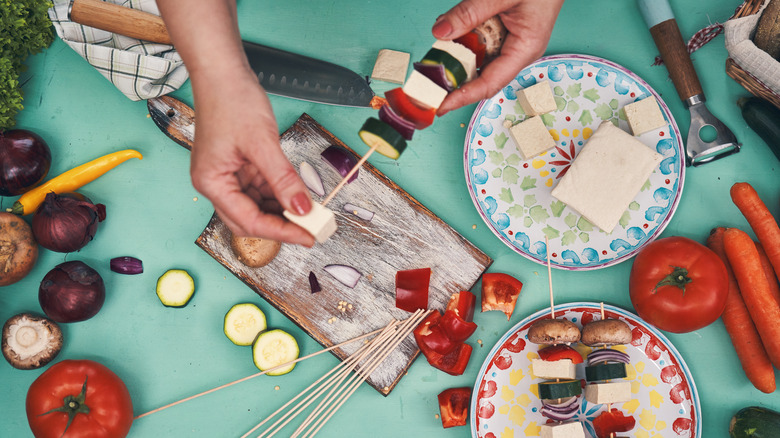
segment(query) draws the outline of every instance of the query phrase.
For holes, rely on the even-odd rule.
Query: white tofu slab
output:
[[[584,397],[589,403],[598,404],[621,403],[630,401],[632,399],[631,390],[631,383],[628,381],[616,381],[604,383],[593,383],[585,386]]]
[[[571,421],[573,422],[541,424],[540,434],[541,438],[585,438],[584,430],[581,422],[577,421]]]
[[[321,204],[312,201],[312,208],[309,213],[303,216],[296,215],[286,210],[283,213],[284,217],[303,228],[313,236],[318,243],[322,243],[335,233],[337,226],[334,212]]]
[[[375,62],[371,77],[374,79],[391,83],[404,84],[410,61],[410,55],[409,53],[388,49],[381,49],[378,53],[376,62]]]
[[[416,70],[413,70],[402,89],[407,96],[426,108],[438,108],[449,92],[439,86],[434,82]]]
[[[533,359],[531,364],[532,368],[532,372],[535,377],[541,379],[574,379],[576,374],[576,365],[569,359],[564,359],[553,361],[548,361],[540,359]]]
[[[533,116],[524,120],[519,123],[514,125],[509,128],[510,135],[514,141],[523,159],[527,160],[540,154],[554,147],[555,142],[541,118],[537,116]]]
[[[518,101],[526,114],[530,116],[543,114],[557,110],[557,107],[551,87],[546,80],[522,89],[517,93]]]
[[[552,191],[552,196],[568,205],[605,232],[610,233],[614,228],[627,208],[663,157],[634,137],[609,122],[604,122],[590,138],[576,157],[567,172]]]
[[[667,123],[659,106],[657,101],[653,95],[644,99],[629,104],[624,107],[624,111],[631,130],[633,135],[637,136],[653,130],[665,127]]]

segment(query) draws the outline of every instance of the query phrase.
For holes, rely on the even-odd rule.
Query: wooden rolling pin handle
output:
[[[165,44],[172,44],[169,34],[161,17],[150,13],[98,0],[73,0],[70,5],[69,16],[70,20],[77,23],[141,40]]]
[[[665,64],[678,94],[682,101],[687,101],[690,97],[703,94],[702,88],[679,29],[675,19],[670,19],[659,23],[650,28],[650,32]]]

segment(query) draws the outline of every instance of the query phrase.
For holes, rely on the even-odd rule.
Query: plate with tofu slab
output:
[[[541,310],[522,320],[499,339],[483,363],[473,389],[470,408],[470,427],[474,438],[497,438],[503,436],[537,436],[559,438],[596,438],[606,430],[617,431],[614,436],[667,436],[701,438],[702,430],[700,399],[692,376],[682,356],[662,333],[634,314],[618,307],[607,305],[593,302],[576,302],[555,306],[555,318],[581,329],[588,324],[601,321],[612,320],[630,329],[630,336],[623,339],[628,343],[605,345],[590,343],[585,334],[580,341],[554,345],[537,345],[534,332],[529,337],[529,330],[541,321],[553,319],[549,308]]]
[[[465,139],[464,164],[467,186],[475,206],[488,227],[506,245],[528,259],[546,265],[548,252],[545,240],[549,241],[551,266],[567,270],[590,270],[610,266],[631,258],[645,245],[660,235],[672,218],[682,194],[685,169],[684,143],[678,127],[668,107],[650,85],[629,70],[608,60],[586,55],[556,55],[542,58],[522,71],[512,82],[494,96],[481,102],[472,116]]]

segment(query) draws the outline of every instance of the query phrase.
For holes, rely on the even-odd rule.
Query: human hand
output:
[[[193,81],[195,104],[197,111],[197,126],[191,160],[191,174],[194,187],[212,202],[217,213],[234,234],[241,236],[260,237],[310,247],[314,244],[314,238],[304,230],[281,216],[282,209],[301,215],[311,210],[311,200],[307,189],[281,149],[277,126],[268,97],[251,71],[240,70],[229,78],[221,78],[220,87]]]
[[[451,40],[466,34],[494,15],[498,15],[508,32],[499,56],[481,69],[479,77],[465,84],[449,94],[438,109],[438,115],[441,116],[452,110],[490,97],[508,84],[524,68],[544,54],[555,22],[564,0],[464,0],[438,18],[432,29],[433,36],[438,39]]]

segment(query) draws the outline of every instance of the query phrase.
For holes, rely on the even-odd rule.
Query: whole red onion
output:
[[[54,321],[64,323],[83,321],[93,317],[101,309],[105,299],[105,288],[103,280],[99,273],[81,261],[69,261],[58,265],[46,274],[41,282],[39,289],[39,302],[45,314]]]
[[[53,251],[66,253],[79,250],[92,240],[97,230],[98,223],[106,218],[105,208],[104,204],[93,204],[89,198],[77,193],[58,194],[50,192],[34,214],[32,221],[32,229],[37,242],[43,247]]]
[[[42,181],[49,171],[52,159],[50,149],[44,140],[33,132],[21,129],[14,129],[0,133],[0,196],[15,196],[25,192]]]

